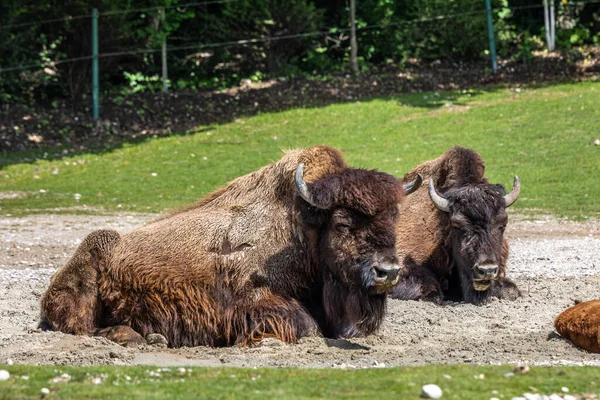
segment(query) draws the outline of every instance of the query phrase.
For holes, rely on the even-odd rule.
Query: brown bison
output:
[[[592,353],[600,353],[600,300],[590,300],[592,301],[580,302],[564,311],[555,319],[555,330],[563,337],[569,340],[578,346]]]
[[[212,346],[247,345],[267,337],[293,342],[317,328],[325,337],[342,338],[371,334],[379,327],[384,315],[388,290],[398,279],[400,268],[395,249],[397,205],[406,192],[399,179],[385,173],[349,168],[338,151],[330,147],[319,146],[301,150],[289,151],[279,161],[233,181],[188,208],[166,216],[126,234],[104,229],[88,235],[65,266],[56,273],[41,301],[42,327],[73,334],[101,335],[123,344],[141,342],[150,333],[163,334],[172,347],[205,345]]]
[[[405,270],[398,284],[391,290],[392,298],[411,300],[422,299],[440,303],[445,299],[481,304],[493,296],[508,299],[514,299],[521,295],[515,284],[504,276],[508,254],[508,244],[503,236],[508,218],[505,210],[518,199],[520,188],[519,179],[515,176],[513,190],[507,195],[501,185],[490,184],[484,176],[485,167],[482,158],[472,150],[456,147],[449,150],[441,156],[418,166],[404,176],[405,181],[413,179],[420,174],[428,181],[400,204],[400,216],[397,223],[397,247],[400,260]]]

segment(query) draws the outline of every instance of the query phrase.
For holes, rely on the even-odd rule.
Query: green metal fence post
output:
[[[488,29],[489,42],[490,46],[490,54],[492,65],[492,67],[494,74],[497,70],[497,64],[495,42],[495,38],[493,24],[491,4],[491,0],[485,0],[487,21]]]
[[[99,78],[98,55],[98,11],[95,7],[92,10],[92,84],[93,116],[93,120],[97,121],[99,117]]]

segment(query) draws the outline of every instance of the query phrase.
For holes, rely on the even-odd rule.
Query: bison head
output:
[[[308,185],[303,178],[304,165],[300,164],[296,170],[295,181],[298,193],[305,203],[300,207],[303,221],[319,231],[316,245],[320,263],[333,278],[347,285],[360,288],[374,294],[382,294],[399,280],[400,267],[395,248],[395,223],[398,212],[398,202],[405,192],[409,192],[419,187],[420,182],[413,182],[402,186],[394,176],[380,172],[346,168],[341,173],[330,174]]]
[[[464,299],[468,301],[472,301],[481,296],[476,293],[486,291],[494,280],[503,272],[500,267],[504,261],[502,253],[503,249],[503,235],[508,219],[505,209],[512,205],[518,198],[520,190],[520,179],[515,175],[512,191],[507,195],[501,185],[484,184],[468,185],[448,189],[443,195],[437,192],[432,179],[429,183],[429,194],[432,201],[438,209],[449,214],[451,225],[451,232],[450,237],[452,252],[452,258],[459,273]]]

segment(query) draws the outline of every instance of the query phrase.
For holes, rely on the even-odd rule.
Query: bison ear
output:
[[[298,197],[296,199],[296,206],[300,213],[301,218],[303,223],[311,226],[317,228],[322,226],[327,223],[328,218],[327,211],[320,209],[309,204]]]

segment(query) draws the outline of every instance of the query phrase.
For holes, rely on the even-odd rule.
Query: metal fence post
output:
[[[485,0],[487,21],[489,41],[490,47],[490,56],[492,64],[492,67],[494,74],[497,70],[497,65],[496,52],[494,31],[491,4],[491,0]]]
[[[356,29],[355,18],[355,0],[350,0],[350,22],[351,36],[350,40],[351,50],[351,66],[354,76],[358,74],[357,49]]]
[[[164,36],[162,44],[162,70],[163,92],[168,94],[168,82],[167,49],[166,36]],[[161,19],[161,23],[164,24],[166,16],[165,9],[160,10]]]
[[[93,116],[93,120],[97,121],[99,117],[99,78],[98,55],[98,11],[95,7],[92,10],[92,84]]]

